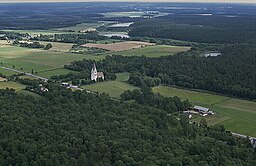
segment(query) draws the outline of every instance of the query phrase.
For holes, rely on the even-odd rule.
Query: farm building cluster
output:
[[[194,106],[193,108],[183,112],[189,116],[189,119],[190,117],[191,119],[193,114],[198,114],[204,117],[210,115],[214,115],[215,113],[208,108],[200,106]]]

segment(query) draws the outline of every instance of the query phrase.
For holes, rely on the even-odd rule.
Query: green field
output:
[[[0,73],[4,74],[2,75],[10,76],[18,73],[11,71],[0,68]]]
[[[139,56],[144,55],[148,57],[158,57],[172,55],[176,53],[184,51],[188,51],[190,48],[191,47],[176,46],[158,45],[154,46],[148,46],[141,48],[135,49],[124,51],[117,52],[114,54],[119,54],[126,56]]]
[[[127,81],[129,77],[129,73],[119,73],[121,74],[117,74],[117,80],[115,81],[111,81],[99,82],[94,84],[82,86],[84,87],[81,88],[89,90],[96,92],[102,93],[106,93],[110,95],[111,97],[120,98],[121,93],[122,93],[126,90],[133,90],[137,88],[125,82]]]
[[[21,71],[27,72],[31,72],[32,68],[34,72],[42,73],[44,71],[51,69],[56,69],[63,68],[64,65],[76,60],[88,59],[99,60],[104,58],[106,56],[97,56],[89,55],[75,54],[60,52],[48,51],[37,49],[31,49],[5,45],[0,46],[0,62],[2,62],[4,67],[8,67],[12,68],[15,67],[15,69],[19,70],[24,69]],[[10,71],[6,72],[8,71],[5,72],[10,75]],[[50,75],[48,72],[47,76],[50,77]],[[52,74],[56,75],[56,71]],[[61,75],[63,72],[63,70],[61,70]]]
[[[10,89],[14,89],[18,91],[20,91],[26,87],[27,86],[14,82],[9,81],[5,82],[0,82],[0,89],[4,89],[9,88]]]
[[[66,30],[70,30],[78,32],[79,31],[90,31],[94,30],[92,31],[97,30],[95,29],[106,24],[98,22],[97,22],[95,23],[84,23],[78,24],[75,26],[68,27],[62,28],[57,29],[59,30],[63,30],[61,31]]]
[[[46,78],[50,78],[51,76],[55,76],[67,74],[71,72],[75,72],[73,71],[72,71],[62,68],[59,69],[49,70],[39,72],[38,75],[39,75]]]
[[[154,87],[153,90],[154,92],[159,93],[165,96],[172,97],[177,96],[184,100],[187,99],[195,104],[208,106],[229,99],[228,97],[217,95],[207,93],[192,91],[181,89],[169,87],[163,86],[157,86],[159,87]]]
[[[162,86],[153,88],[153,91],[157,93],[158,92],[165,96],[172,96],[170,97],[177,96],[182,99],[186,99],[190,100],[194,104],[208,107],[217,114],[212,116],[207,116],[206,119],[209,125],[221,124],[225,126],[230,131],[251,136],[256,136],[256,125],[255,121],[256,117],[256,102],[248,101],[244,100],[225,97],[220,95],[216,95],[208,93],[198,92],[187,90],[170,87]],[[201,119],[199,118],[193,120],[198,121]]]

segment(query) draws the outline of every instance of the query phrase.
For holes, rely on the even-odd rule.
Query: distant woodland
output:
[[[243,17],[231,18],[218,15],[218,16],[213,15],[211,16],[189,15],[169,15],[163,17],[149,20],[139,21],[132,25],[133,29],[129,33],[129,35],[134,36],[173,39],[204,43],[256,43],[256,34],[255,30],[256,28],[256,24],[255,17]]]
[[[138,57],[109,56],[97,63],[97,67],[102,70],[105,70],[112,73],[123,72],[131,72],[129,83],[141,87],[145,86],[152,87],[160,84],[171,85],[175,85],[188,88],[207,90],[232,96],[247,98],[252,99],[256,99],[256,65],[255,47],[248,45],[232,45],[225,47],[216,47],[222,52],[222,56],[205,58],[207,57],[198,56],[203,50],[208,48],[203,47],[203,48],[198,47],[187,52],[179,53],[173,56],[154,58],[147,58],[146,56]],[[93,62],[85,60],[86,61],[80,61],[74,62],[65,68],[78,71],[82,70],[86,64],[90,64]],[[215,47],[210,47],[207,49],[212,49]]]

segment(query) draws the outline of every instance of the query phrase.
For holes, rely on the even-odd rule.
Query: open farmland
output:
[[[73,54],[60,52],[48,51],[37,49],[31,49],[11,46],[7,46],[5,45],[4,47],[0,47],[0,61],[4,67],[14,68],[25,72],[31,72],[32,70],[40,75],[41,72],[46,70],[63,68],[64,65],[76,60],[88,59],[99,60],[104,58],[104,56],[95,56],[89,55]],[[12,72],[8,71],[5,72],[3,72],[3,74],[7,73],[9,76]],[[57,72],[53,72],[54,75],[58,74]],[[47,76],[50,77],[50,73],[48,73]]]
[[[81,88],[89,90],[96,92],[102,93],[106,93],[110,95],[111,97],[120,98],[120,95],[126,90],[133,90],[137,88],[125,82],[129,79],[129,73],[120,73],[118,74],[117,75],[117,80],[115,81],[111,81],[99,82],[94,84],[88,85],[86,85]]]
[[[134,49],[123,51],[118,52],[115,54],[120,54],[126,56],[140,56],[144,55],[148,57],[158,57],[172,55],[179,52],[186,51],[190,50],[191,48],[190,47],[180,46],[175,46],[161,45],[158,45],[154,46],[146,47]]]
[[[67,31],[69,30],[79,32],[79,31],[81,32],[92,31],[96,31],[96,27],[97,28],[104,25],[105,24],[101,22],[98,22],[94,23],[84,23],[78,24],[75,26],[68,27],[62,28],[57,29],[63,31]]]
[[[18,74],[15,72],[11,71],[0,68],[0,73],[7,76],[10,76],[14,74]]]
[[[205,117],[209,125],[213,125],[220,124],[225,126],[230,131],[251,136],[256,136],[256,125],[255,121],[256,117],[256,102],[249,101],[232,98],[227,97],[203,92],[199,92],[163,86],[152,88],[155,93],[159,93],[165,96],[171,96],[169,97],[177,96],[184,100],[186,99],[190,100],[193,104],[200,105],[207,107],[209,107],[212,111],[216,112],[216,115],[210,116]],[[199,118],[194,119],[195,121],[199,121],[201,117],[197,117]]]
[[[218,103],[225,100],[229,99],[228,97],[217,95],[201,92],[194,91],[182,89],[170,87],[164,86],[157,86],[159,87],[154,87],[153,90],[154,92],[159,93],[163,95],[168,97],[172,97],[177,96],[184,100],[186,100],[187,99],[195,104],[207,106],[214,105],[212,104]]]
[[[128,41],[126,42],[113,43],[107,44],[99,44],[89,43],[82,46],[87,47],[94,47],[103,49],[113,51],[121,51],[134,49],[143,47],[148,46],[152,46],[156,44],[152,43],[145,42],[133,41]]]
[[[72,71],[62,68],[58,69],[57,69],[42,71],[37,74],[41,76],[42,76],[42,77],[50,79],[52,77],[50,76],[55,76],[67,74],[71,72],[75,72],[76,71]]]
[[[63,52],[69,52],[69,51],[72,47],[74,44],[70,43],[53,42],[46,42],[40,41],[40,44],[47,45],[49,43],[51,43],[52,47],[53,48],[48,49],[52,51]]]

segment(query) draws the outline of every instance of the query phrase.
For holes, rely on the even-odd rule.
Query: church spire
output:
[[[95,71],[96,70],[96,66],[94,62],[93,65],[93,66],[92,70]]]

